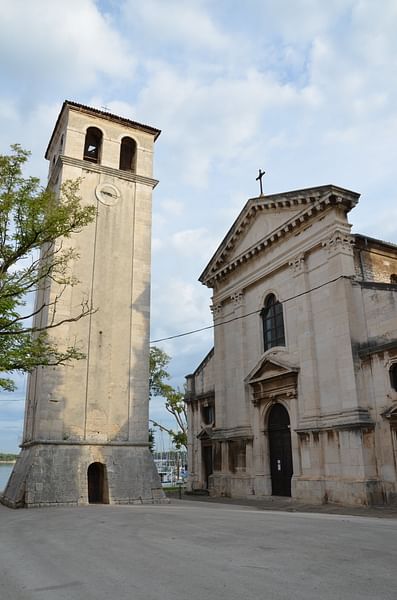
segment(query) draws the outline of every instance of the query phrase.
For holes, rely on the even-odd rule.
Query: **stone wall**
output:
[[[23,449],[4,492],[2,502],[12,508],[25,507],[32,508],[44,506],[68,506],[87,505],[89,501],[87,473],[91,463],[100,463],[106,467],[107,503],[114,504],[156,503],[164,500],[164,495],[149,448],[116,446],[60,445],[55,446],[48,444]]]

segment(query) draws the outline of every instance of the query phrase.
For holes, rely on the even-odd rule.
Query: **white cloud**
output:
[[[179,0],[169,0],[165,2],[161,0],[147,0],[140,2],[130,0],[125,3],[124,12],[125,18],[133,23],[140,18],[140,26],[147,28],[147,35],[152,36],[156,41],[177,43],[183,45],[184,49],[191,47],[203,51],[214,50],[218,51],[227,48],[231,45],[231,41],[215,24],[208,11],[201,7],[199,2]]]
[[[161,289],[161,301],[155,304],[154,309],[158,314],[152,315],[158,318],[163,314],[166,309],[167,319],[166,324],[160,320],[157,326],[170,335],[180,333],[188,328],[192,329],[206,325],[210,318],[208,293],[203,286],[198,286],[183,279],[175,276],[169,279],[166,286]],[[203,322],[203,315],[207,317],[207,323]]]
[[[192,229],[194,228],[176,232],[171,237],[171,243],[174,248],[185,256],[193,256],[202,261],[210,257],[215,250],[219,240],[211,235],[209,231],[205,228]]]
[[[0,52],[3,75],[7,73],[8,77],[20,83],[26,88],[37,90],[42,87],[42,94],[46,93],[46,87],[50,81],[52,86],[75,90],[87,87],[95,83],[100,74],[124,79],[130,76],[135,62],[128,54],[125,42],[104,16],[98,10],[93,0],[70,0],[66,3],[60,0],[37,0],[33,2],[15,1],[2,4],[1,21]]]
[[[182,202],[174,199],[169,199],[161,202],[160,207],[168,216],[174,217],[178,217],[182,215],[184,210],[184,206]]]
[[[156,340],[203,328],[212,324],[212,318],[209,310],[210,298],[210,292],[202,286],[184,279],[173,276],[159,288],[155,287],[153,293],[151,339]],[[180,372],[180,376],[191,371],[208,351],[212,344],[212,329],[158,343],[167,353],[175,359],[175,364],[171,373],[175,374],[175,369]]]
[[[309,43],[314,37],[340,25],[341,17],[348,18],[352,7],[354,4],[354,0],[331,0],[319,3],[318,0],[276,0],[267,0],[267,3],[259,3],[259,11],[261,11],[264,17],[263,22],[266,28],[266,31],[279,36],[290,43]]]
[[[287,109],[297,105],[312,104],[314,92],[310,95],[301,94],[289,84],[280,84],[270,75],[266,75],[251,67],[237,77],[221,76],[211,81],[201,80],[192,76],[188,78],[175,67],[168,64],[158,63],[151,63],[149,68],[150,72],[147,85],[139,95],[136,105],[137,112],[146,115],[147,120],[151,120],[156,114],[156,119],[164,130],[167,141],[174,149],[174,158],[178,160],[181,174],[186,183],[200,187],[206,187],[211,171],[219,164],[229,163],[240,157],[247,149],[263,127],[262,120],[266,110]]]

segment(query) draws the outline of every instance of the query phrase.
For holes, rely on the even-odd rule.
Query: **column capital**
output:
[[[233,293],[230,297],[231,300],[233,304],[234,308],[238,308],[244,305],[244,293],[243,289]]]
[[[305,254],[302,252],[297,255],[289,261],[289,266],[293,271],[294,274],[297,275],[303,272],[305,267]]]
[[[222,317],[223,313],[223,307],[222,303],[220,303],[214,304],[214,303],[210,305],[210,310],[212,314],[214,319]]]
[[[325,240],[322,243],[322,247],[326,249],[330,255],[334,255],[340,252],[351,254],[353,253],[354,236],[347,232],[340,229],[337,229]]]

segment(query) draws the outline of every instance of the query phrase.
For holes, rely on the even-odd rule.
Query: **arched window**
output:
[[[98,129],[94,127],[90,127],[87,129],[84,148],[84,160],[86,160],[95,163],[100,163],[100,159],[102,142],[102,132]]]
[[[389,371],[390,376],[390,380],[392,388],[397,391],[397,363],[393,363]]]
[[[271,294],[266,299],[264,306],[261,312],[261,314],[263,329],[264,349],[265,351],[274,346],[285,346],[284,322],[283,319],[283,309],[281,303],[277,301],[275,295]]]
[[[121,142],[120,152],[120,156],[119,169],[126,171],[135,171],[136,165],[136,142],[132,139],[128,137],[124,137]]]

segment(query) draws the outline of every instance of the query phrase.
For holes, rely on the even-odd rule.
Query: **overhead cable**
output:
[[[153,344],[178,338],[183,337],[218,327],[259,313],[263,310],[261,308],[245,314],[243,315],[237,316],[230,319],[200,328],[158,339],[150,341],[150,344]],[[341,275],[337,277],[312,288],[290,297],[280,302],[283,304],[317,290],[325,286],[335,282],[341,279],[351,279],[350,276]]]

